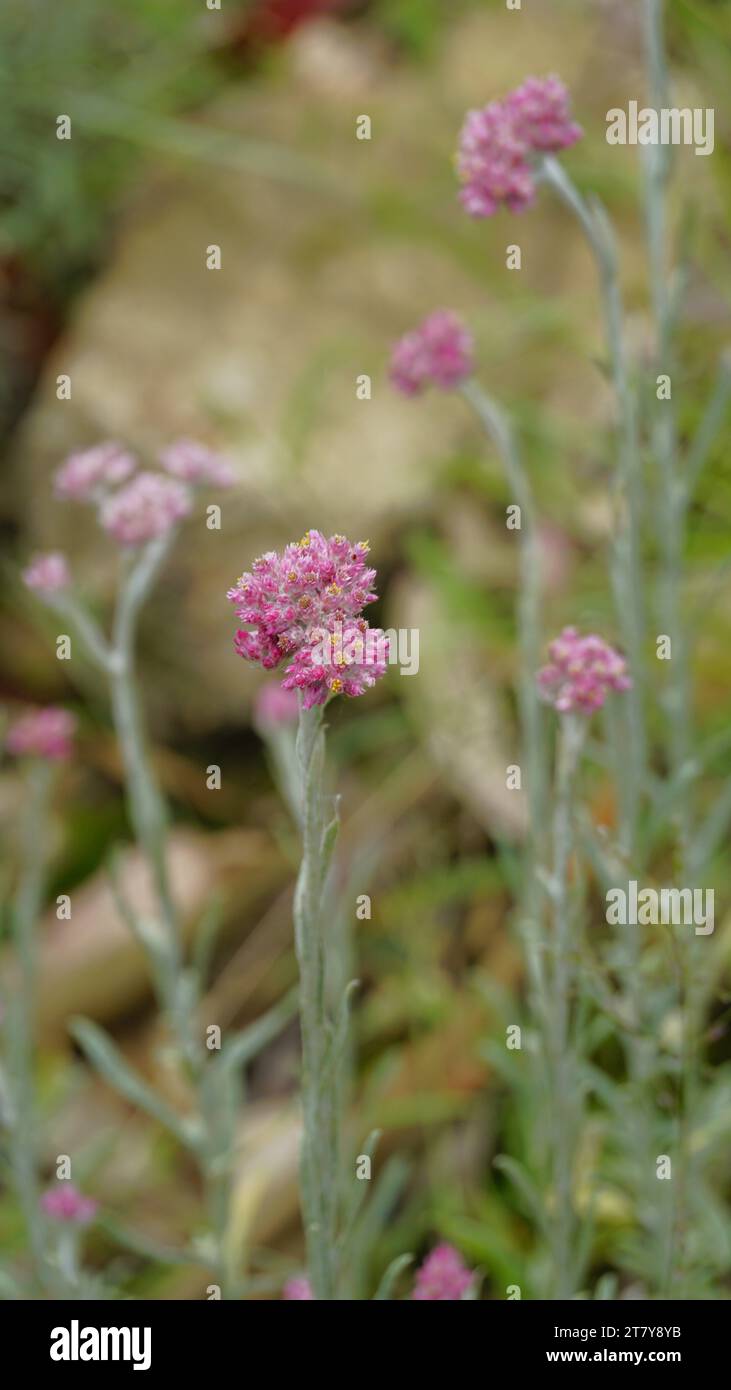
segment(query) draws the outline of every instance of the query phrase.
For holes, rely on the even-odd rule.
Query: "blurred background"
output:
[[[158,1024],[143,960],[115,915],[103,867],[112,846],[130,840],[105,695],[92,669],[54,659],[55,623],[18,583],[18,568],[33,549],[63,548],[101,619],[116,587],[114,560],[86,513],[53,499],[49,476],[70,450],[113,437],[146,455],[180,434],[207,440],[234,460],[238,484],[224,500],[220,533],[192,519],[144,616],[140,662],[157,766],[174,813],[173,866],[192,929],[214,892],[225,914],[205,1011],[224,1028],[253,1020],[295,980],[290,907],[297,843],[250,718],[260,674],[235,657],[226,591],[254,556],[315,528],[370,540],[382,598],[370,621],[421,632],[419,676],[389,675],[364,702],[336,702],[329,716],[331,757],[343,800],[342,884],[372,897],[372,919],[357,922],[357,1131],[381,1127],[389,1177],[379,1199],[393,1216],[364,1273],[366,1289],[390,1257],[447,1237],[485,1271],[488,1294],[518,1280],[528,1238],[524,1216],[490,1162],[506,1141],[505,1089],[490,1060],[496,1018],[524,984],[509,922],[523,824],[504,779],[515,754],[515,550],[503,523],[507,497],[500,467],[460,399],[436,394],[410,402],[390,391],[386,371],[390,344],[435,307],[454,307],[477,335],[481,380],[516,416],[542,515],[549,635],[565,621],[613,634],[605,558],[611,454],[595,272],[577,229],[546,195],[530,213],[473,224],[459,210],[452,159],[463,114],[533,75],[559,74],[586,135],[565,161],[580,187],[600,193],[619,228],[632,347],[640,359],[651,350],[636,149],[605,145],[605,111],[646,95],[635,0],[533,0],[508,13],[502,0],[226,0],[219,13],[198,0],[74,0],[5,0],[0,17],[0,373],[3,706],[63,702],[80,714],[80,754],[68,768],[56,812],[49,897],[72,893],[72,920],[43,922],[40,1078],[48,1162],[66,1152],[110,1219],[92,1234],[90,1257],[134,1297],[200,1297],[206,1272],[149,1257],[181,1241],[201,1218],[195,1176],[162,1133],[100,1083],[73,1052],[65,1021],[79,1012],[106,1025],[134,1064],[165,1087]],[[668,26],[676,105],[716,107],[716,151],[710,160],[677,149],[673,194],[677,248],[687,279],[678,406],[682,433],[692,431],[729,332],[729,0],[671,0]],[[254,1257],[286,1270],[300,1257],[296,1184],[298,1039],[294,1025],[259,1058],[251,1077],[236,1196],[237,1230]],[[701,486],[688,553],[689,600],[705,612],[694,685],[699,719],[709,736],[728,725],[730,592],[710,577],[728,554],[731,474],[722,437]],[[0,780],[6,882],[12,883],[18,772],[5,767]],[[0,1242],[12,1249],[23,1241],[19,1215],[5,1195],[0,1198]],[[611,793],[597,776],[594,809],[611,823]],[[126,1223],[146,1233],[149,1248],[116,1240]],[[506,271],[505,247],[520,242],[523,270]],[[72,117],[72,140],[55,139],[58,113]],[[222,790],[206,790],[205,768],[222,766]],[[372,400],[357,400],[355,378],[372,376]],[[371,117],[372,140],[355,139],[356,117]],[[71,376],[71,400],[56,399],[57,375]],[[206,269],[208,245],[221,246],[221,270]],[[140,869],[130,848],[124,869],[131,883]]]

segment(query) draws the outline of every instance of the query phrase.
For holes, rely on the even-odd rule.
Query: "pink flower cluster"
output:
[[[458,1251],[448,1243],[444,1242],[436,1246],[425,1259],[417,1272],[412,1298],[416,1301],[461,1301],[473,1284],[473,1273],[468,1269]]]
[[[582,130],[570,117],[568,91],[557,77],[529,78],[502,101],[493,101],[481,109],[468,112],[460,136],[456,167],[462,184],[460,199],[468,214],[477,217],[491,217],[503,203],[510,211],[517,212],[529,206],[535,197],[535,156],[559,151],[573,145],[581,136]]]
[[[114,441],[107,441],[81,451],[72,453],[56,473],[55,484],[57,495],[62,498],[80,501],[95,501],[109,488],[127,479],[134,471],[137,465],[136,457]]]
[[[461,1301],[474,1285],[474,1274],[467,1267],[458,1251],[450,1244],[442,1242],[431,1251],[417,1271],[412,1296],[413,1301]],[[285,1301],[312,1301],[314,1297],[309,1280],[303,1276],[291,1278],[284,1286],[282,1297]]]
[[[452,389],[472,374],[474,367],[474,352],[472,336],[454,313],[446,310],[438,310],[429,315],[418,327],[401,338],[393,348],[390,367],[391,383],[405,395],[414,396],[432,384],[444,390]]]
[[[64,760],[70,756],[72,749],[72,741],[76,727],[76,720],[70,712],[60,707],[50,706],[29,711],[11,725],[6,736],[6,750],[14,756],[28,756],[41,758],[52,762]]]
[[[191,487],[207,484],[228,488],[233,482],[233,470],[229,462],[206,446],[190,439],[179,439],[160,452],[160,463],[165,472],[137,471],[137,458],[117,443],[105,442],[70,456],[57,472],[55,480],[56,493],[61,497],[98,505],[100,525],[120,544],[127,547],[139,546],[167,532],[192,509]],[[44,556],[28,569],[24,577],[29,587],[50,594],[65,586],[68,576],[62,581],[62,556],[54,556],[55,569],[50,566],[51,556]]]
[[[99,1205],[94,1199],[82,1195],[72,1183],[65,1181],[46,1191],[41,1198],[41,1205],[46,1214],[56,1221],[79,1226],[87,1225],[95,1217]]]
[[[188,487],[176,480],[150,471],[139,472],[125,487],[107,495],[101,502],[99,516],[102,527],[123,546],[138,546],[167,532],[192,509],[192,499]]]
[[[385,674],[389,643],[380,629],[372,629],[361,615],[364,607],[378,597],[372,589],[376,572],[365,564],[369,549],[367,541],[354,544],[338,534],[327,539],[318,531],[309,530],[298,543],[289,544],[281,554],[270,551],[255,561],[250,572],[244,573],[227,595],[241,623],[248,625],[236,632],[235,647],[240,656],[270,670],[289,657],[281,688],[301,692],[305,709],[324,703],[332,695],[359,696]]]
[[[538,688],[543,698],[560,713],[579,712],[589,714],[603,706],[609,691],[625,692],[632,684],[624,659],[618,652],[596,635],[581,636],[574,627],[567,627],[549,646],[549,662],[537,675]]]
[[[59,592],[68,587],[71,578],[65,556],[60,552],[49,552],[34,557],[29,565],[23,573],[22,577],[27,587],[37,592],[50,594]]]
[[[174,442],[162,451],[159,456],[162,467],[171,475],[185,482],[195,485],[209,483],[222,487],[230,487],[234,480],[233,468],[228,460],[197,441],[184,438]]]
[[[314,1301],[314,1297],[309,1280],[305,1277],[294,1277],[287,1282],[284,1287],[282,1297],[286,1301]]]

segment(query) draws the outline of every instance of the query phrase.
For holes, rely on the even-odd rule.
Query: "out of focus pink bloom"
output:
[[[506,98],[505,104],[517,136],[534,152],[558,152],[573,145],[580,139],[583,133],[581,127],[571,119],[569,108],[570,100],[566,87],[555,75],[544,78],[528,78]]]
[[[625,660],[618,652],[596,635],[581,636],[574,627],[567,627],[549,646],[549,663],[538,672],[537,681],[541,696],[560,713],[578,712],[590,714],[604,705],[607,694],[611,691],[623,692],[630,688],[632,683],[628,673]]]
[[[238,619],[248,626],[236,632],[235,647],[240,655],[270,671],[288,657],[283,688],[302,690],[304,708],[324,703],[331,694],[360,695],[385,671],[386,640],[380,630],[371,630],[361,615],[363,608],[378,597],[372,589],[376,571],[365,564],[369,549],[368,542],[351,543],[343,536],[326,537],[312,529],[297,543],[289,544],[281,554],[270,551],[255,561],[250,572],[244,573],[227,595],[235,607]]]
[[[255,699],[253,722],[257,728],[266,731],[297,723],[299,706],[296,693],[291,690],[285,690],[277,681],[270,681],[260,688]]]
[[[508,108],[505,103],[494,101],[482,109],[468,111],[460,134],[457,158],[457,171],[462,184],[459,201],[472,217],[490,217],[504,204],[511,212],[520,212],[531,204],[535,195],[535,183],[527,145],[517,134]]]
[[[83,1226],[92,1221],[98,1209],[98,1204],[95,1199],[82,1195],[74,1185],[68,1181],[63,1181],[45,1192],[41,1198],[41,1206],[47,1215],[59,1222]]]
[[[37,592],[50,594],[58,592],[68,587],[70,580],[70,574],[65,556],[60,551],[36,555],[23,573],[22,577],[27,587]]]
[[[390,377],[393,385],[404,394],[411,396],[418,394],[431,384],[446,390],[451,389],[470,376],[474,368],[473,341],[471,335],[455,314],[446,310],[438,310],[429,315],[419,326],[402,337],[393,348],[390,367]]]
[[[8,752],[15,756],[30,756],[53,761],[61,761],[71,756],[73,736],[76,728],[76,718],[68,711],[60,707],[50,706],[29,711],[16,720],[10,727],[6,736],[6,747]]]
[[[173,442],[160,453],[160,462],[167,472],[183,481],[194,485],[208,483],[221,487],[230,487],[234,480],[234,472],[231,463],[224,457],[211,450],[204,444],[185,438]]]
[[[296,1277],[291,1279],[285,1284],[282,1296],[283,1300],[290,1301],[314,1301],[314,1296],[308,1279],[304,1277]]]
[[[474,217],[491,217],[503,204],[512,212],[520,212],[531,204],[535,195],[535,156],[568,148],[582,136],[581,128],[570,119],[568,91],[557,77],[529,78],[502,101],[493,101],[481,109],[468,112],[460,134],[457,158],[457,171],[462,184],[460,199],[467,212]]]
[[[458,1251],[447,1242],[439,1244],[425,1259],[417,1272],[412,1299],[418,1301],[461,1301],[473,1284],[473,1274],[467,1267]]]
[[[55,475],[55,489],[60,497],[81,501],[96,500],[108,488],[126,480],[136,467],[136,458],[118,443],[110,441],[98,444],[86,450],[71,454]]]
[[[165,533],[190,512],[192,503],[189,489],[177,480],[150,472],[140,472],[124,487],[104,498],[100,508],[100,521],[105,530],[124,546],[138,546]]]

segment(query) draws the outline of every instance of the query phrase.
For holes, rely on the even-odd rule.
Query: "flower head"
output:
[[[467,1267],[458,1251],[448,1243],[444,1242],[436,1246],[425,1259],[417,1272],[412,1299],[418,1301],[460,1301],[472,1286],[473,1274]]]
[[[580,712],[589,714],[602,707],[610,690],[621,692],[627,690],[632,684],[624,659],[618,652],[596,635],[581,636],[574,627],[567,627],[549,646],[549,663],[538,672],[537,681],[541,696],[560,713]]]
[[[27,587],[39,593],[53,594],[67,588],[70,583],[70,574],[65,556],[60,552],[50,552],[35,556],[23,573],[22,577]]]
[[[564,84],[555,75],[544,78],[528,78],[506,98],[505,104],[517,136],[534,152],[557,152],[571,146],[579,140],[583,133],[581,127],[571,119],[569,109],[570,101],[569,94]]]
[[[189,513],[192,504],[189,489],[177,480],[150,472],[140,472],[125,486],[102,500],[100,511],[101,525],[124,546],[138,546],[163,534]]]
[[[381,629],[372,629],[364,618],[344,622],[332,618],[324,628],[313,628],[307,643],[297,651],[285,671],[282,687],[285,691],[300,691],[304,709],[323,704],[332,695],[342,694],[349,697],[360,696],[387,672],[389,640]]]
[[[522,85],[501,101],[493,101],[481,109],[468,112],[461,130],[456,168],[462,184],[460,199],[468,214],[477,217],[490,217],[504,204],[512,212],[522,211],[533,203],[536,187],[535,156],[568,148],[582,136],[581,128],[570,119],[568,91],[557,77],[527,78]]]
[[[294,1277],[287,1282],[284,1287],[282,1297],[286,1301],[314,1301],[314,1297],[309,1280],[305,1277]]]
[[[55,486],[57,494],[62,498],[83,501],[96,500],[110,487],[126,480],[136,467],[136,458],[118,443],[110,441],[98,444],[86,450],[72,453],[55,475]]]
[[[456,315],[446,310],[439,310],[428,316],[420,325],[399,340],[392,352],[390,374],[393,385],[404,394],[411,396],[418,394],[428,385],[433,384],[445,390],[453,388],[470,375],[474,365],[472,336]]]
[[[87,1225],[94,1217],[98,1209],[97,1201],[89,1197],[83,1196],[73,1184],[68,1181],[63,1181],[45,1192],[41,1198],[41,1206],[48,1216],[59,1222],[81,1226]]]
[[[309,530],[299,542],[288,545],[282,553],[268,552],[255,561],[250,572],[245,572],[226,596],[235,606],[238,619],[252,630],[242,629],[236,634],[235,645],[240,655],[269,669],[305,650],[315,655],[320,636],[334,621],[343,624],[359,619],[364,607],[378,597],[372,589],[376,571],[365,563],[369,549],[368,542],[352,543],[339,534],[327,539],[317,530]]]
[[[367,565],[368,542],[353,543],[338,534],[327,539],[319,532],[311,529],[299,542],[288,545],[282,553],[269,552],[255,561],[250,572],[244,573],[227,595],[243,625],[235,635],[235,648],[242,657],[270,671],[287,658],[282,688],[301,691],[305,708],[324,703],[332,695],[359,696],[386,671],[387,642],[380,630],[371,630],[362,615],[363,608],[378,597],[373,590],[376,571]]]
[[[482,109],[468,112],[460,134],[457,162],[457,171],[462,184],[460,199],[465,210],[473,217],[491,217],[503,203],[511,212],[520,212],[531,204],[535,196],[535,183],[527,143],[517,134],[509,109],[505,103],[494,101]]]
[[[285,690],[277,681],[268,681],[257,693],[254,705],[253,721],[258,730],[266,733],[297,722],[299,705],[296,694],[293,690]]]
[[[60,707],[50,706],[29,711],[17,719],[10,727],[6,736],[6,751],[15,756],[29,756],[59,762],[69,757],[72,750],[72,741],[76,726],[76,720],[70,712]]]
[[[205,444],[182,437],[165,448],[159,455],[161,465],[171,475],[185,482],[195,485],[210,483],[220,487],[230,487],[234,480],[233,467],[227,459],[211,450]]]

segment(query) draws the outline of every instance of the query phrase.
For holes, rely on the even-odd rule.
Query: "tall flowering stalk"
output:
[[[106,679],[123,762],[129,815],[135,837],[148,865],[158,911],[154,921],[141,920],[126,900],[123,885],[114,875],[113,886],[119,910],[146,953],[160,1004],[168,1019],[180,1067],[196,1100],[194,1113],[181,1117],[128,1066],[109,1039],[91,1023],[78,1019],[72,1029],[92,1061],[119,1090],[172,1131],[194,1155],[204,1182],[211,1233],[196,1253],[213,1267],[224,1297],[235,1296],[239,1286],[230,1239],[229,1219],[237,1093],[232,1074],[284,1023],[292,1010],[288,999],[251,1030],[227,1040],[219,1055],[207,1053],[194,1022],[204,982],[184,958],[179,911],[171,886],[167,856],[168,814],[151,764],[137,690],[135,652],[139,615],[169,555],[180,522],[192,511],[195,488],[228,486],[232,481],[231,465],[198,443],[180,439],[160,454],[161,471],[138,470],[136,459],[118,444],[103,444],[71,456],[55,476],[58,496],[95,507],[101,528],[120,546],[122,577],[109,639],[75,594],[65,557],[56,552],[34,558],[24,574],[25,582],[76,632],[92,662]]]
[[[653,402],[649,428],[654,462],[652,514],[658,517],[660,566],[657,609],[661,631],[670,639],[672,656],[661,701],[668,735],[668,773],[659,791],[651,791],[644,712],[648,689],[642,668],[646,610],[641,549],[648,508],[641,471],[639,415],[633,368],[627,346],[617,246],[611,223],[597,199],[580,194],[559,156],[582,135],[570,115],[568,92],[556,78],[529,79],[502,100],[467,114],[457,160],[463,207],[475,218],[491,217],[502,207],[515,214],[533,205],[542,184],[550,188],[578,220],[598,268],[608,361],[617,404],[618,435],[614,526],[610,568],[617,620],[632,677],[623,705],[628,718],[608,707],[607,725],[615,758],[618,828],[615,846],[584,817],[580,821],[581,840],[604,887],[642,871],[661,825],[670,824],[678,846],[675,863],[685,885],[707,863],[731,817],[731,795],[723,791],[700,829],[694,823],[692,791],[701,764],[693,755],[690,709],[689,644],[682,617],[682,564],[687,516],[695,484],[731,397],[731,372],[726,359],[683,470],[672,396]],[[653,1033],[666,1018],[668,981],[652,978],[657,962],[653,952],[641,953],[637,930],[628,930],[607,948],[604,979],[591,981],[601,1008],[622,1026],[633,1120],[627,1129],[626,1148],[633,1156],[632,1182],[643,1240],[633,1257],[663,1291],[683,1287],[688,1256],[688,1215],[694,1186],[691,1123],[698,1096],[699,1033],[709,970],[701,967],[699,942],[686,933],[672,945],[677,997],[683,1015],[680,1031],[680,1099],[675,1128],[659,1113],[655,1094],[667,1068]],[[552,977],[547,999],[554,1113],[554,1187],[550,1212],[557,1288],[576,1288],[580,1265],[571,1253],[577,1224],[571,1209],[568,1154],[582,1124],[565,1071],[568,1065],[577,1084],[579,1057],[571,1035],[571,996],[575,975],[568,932],[567,872],[575,856],[576,816],[567,807],[572,798],[587,716],[594,708],[591,643],[570,629],[554,644],[552,665],[541,675],[541,688],[561,714],[555,797],[553,865],[545,874],[553,910]],[[655,333],[654,372],[671,377],[675,366],[672,337],[679,306],[678,280],[670,277],[666,196],[670,152],[658,144],[645,149],[645,211]],[[658,110],[668,104],[662,0],[642,0],[652,105]],[[659,1148],[677,1154],[679,1173],[663,1203],[654,1169]],[[614,1097],[615,1117],[622,1127],[624,1098],[611,1083],[603,1092]],[[586,690],[572,689],[564,657],[578,675],[589,673]],[[598,658],[605,676],[624,677],[605,650]],[[582,1090],[592,1070],[584,1064]],[[584,986],[592,970],[586,962]]]
[[[559,156],[578,141],[583,133],[571,117],[568,91],[557,78],[528,79],[506,97],[467,114],[460,138],[457,162],[463,208],[474,218],[493,217],[502,207],[515,214],[532,206],[542,185],[550,188],[577,219],[597,264],[608,361],[617,404],[617,461],[610,571],[619,629],[628,662],[599,639],[568,629],[550,646],[551,662],[539,675],[539,692],[559,713],[551,846],[544,845],[544,752],[533,683],[539,632],[540,579],[532,497],[510,422],[474,380],[472,339],[453,314],[437,312],[395,346],[391,366],[392,381],[406,395],[416,395],[428,385],[462,392],[497,446],[527,527],[521,537],[520,684],[531,823],[523,916],[542,918],[541,896],[547,893],[550,936],[526,935],[527,961],[545,1047],[546,1085],[550,1103],[551,1187],[542,1215],[552,1248],[552,1296],[570,1296],[579,1290],[588,1247],[572,1194],[578,1149],[585,1130],[585,1096],[597,1078],[582,1051],[585,1041],[578,1002],[592,970],[579,956],[577,894],[579,850],[587,850],[603,884],[642,869],[649,849],[644,813],[650,804],[643,657],[646,606],[641,557],[645,503],[636,390],[627,346],[617,246],[611,223],[597,199],[580,194]],[[677,942],[678,994],[684,1013],[681,1044],[681,1100],[676,1138],[681,1172],[669,1209],[659,1200],[654,1170],[658,1148],[670,1142],[666,1124],[659,1123],[648,1085],[662,1073],[662,1059],[646,1032],[663,1006],[661,989],[647,997],[647,968],[632,930],[607,949],[603,982],[591,981],[601,1007],[624,1024],[629,1090],[636,1113],[631,1137],[639,1221],[649,1231],[653,1276],[664,1289],[684,1240],[691,1180],[690,1122],[697,1078],[697,1037],[704,995],[696,940]],[[662,535],[658,610],[661,628],[671,639],[673,660],[665,700],[670,747],[668,800],[679,843],[678,863],[684,876],[699,868],[731,811],[731,798],[720,797],[704,830],[695,834],[687,791],[698,770],[691,757],[687,647],[680,611],[682,560],[687,512],[695,482],[731,394],[731,371],[725,365],[692,449],[685,478],[680,471],[674,407],[659,397],[650,421]],[[668,274],[666,205],[667,151],[652,146],[647,152],[646,215],[656,337],[655,370],[669,375],[673,366],[671,336],[679,298]],[[627,692],[620,706],[607,702],[606,723],[614,753],[619,814],[616,846],[577,811],[577,788],[589,717],[603,706],[609,690]],[[666,99],[661,0],[643,0],[652,99],[658,108]]]
[[[458,391],[472,408],[488,438],[496,447],[513,498],[519,507],[520,578],[517,607],[519,657],[518,688],[524,779],[530,810],[531,833],[528,837],[521,918],[537,1005],[543,1008],[537,940],[540,911],[540,887],[536,873],[545,815],[547,769],[541,713],[534,677],[540,654],[541,556],[533,491],[516,434],[508,415],[476,379],[474,345],[471,334],[454,313],[442,310],[431,313],[421,324],[398,341],[391,352],[390,375],[394,387],[409,398],[420,394],[428,387]]]
[[[491,217],[501,205],[518,212],[532,205],[542,182],[550,186],[577,219],[599,267],[606,342],[620,419],[615,526],[613,541],[612,577],[620,627],[628,657],[635,671],[641,670],[643,623],[640,574],[640,527],[642,507],[636,401],[629,373],[616,243],[608,216],[597,199],[585,200],[557,156],[581,138],[582,130],[570,117],[568,92],[556,77],[541,79],[530,78],[502,101],[491,102],[485,109],[469,112],[461,134],[457,168],[462,183],[461,200],[467,212],[474,217]],[[646,754],[641,682],[638,678],[630,698],[628,781],[624,835],[625,853],[634,842]]]
[[[75,594],[65,558],[57,553],[36,557],[25,572],[25,581],[51,608],[70,623],[82,642],[89,658],[107,679],[115,725],[124,764],[129,812],[135,835],[148,863],[165,934],[164,945],[156,953],[157,974],[168,1012],[190,1057],[191,1052],[186,1021],[187,1001],[180,997],[181,961],[179,923],[169,880],[166,853],[167,817],[163,800],[151,767],[136,687],[135,648],[139,615],[168,557],[180,521],[192,511],[193,487],[211,483],[226,485],[232,480],[223,460],[199,447],[191,462],[191,442],[180,441],[162,453],[163,472],[137,470],[137,459],[121,446],[110,441],[70,456],[56,474],[55,484],[58,497],[94,506],[101,527],[120,548],[122,577],[109,641]]]
[[[609,219],[597,199],[584,200],[557,156],[581,138],[581,128],[571,119],[568,93],[558,78],[530,79],[501,101],[468,114],[461,135],[458,162],[463,206],[474,217],[492,216],[502,204],[515,213],[532,205],[542,182],[552,188],[577,219],[589,243],[599,274],[607,348],[619,415],[619,436],[615,523],[612,545],[611,575],[619,626],[634,678],[627,699],[628,716],[619,781],[621,815],[619,857],[625,863],[636,853],[641,796],[645,780],[646,752],[641,671],[644,622],[640,562],[642,503],[636,402],[628,364],[616,243]],[[564,1068],[572,1063],[560,1060],[561,1048],[570,1046],[568,1028],[570,975],[565,875],[568,823],[565,802],[574,777],[581,746],[581,725],[571,716],[560,739],[553,872],[550,878],[554,920],[554,988],[538,990],[544,1001],[543,1018],[549,1029],[554,1085],[554,1209],[552,1217],[555,1286],[564,1291],[580,1275],[576,1263],[571,1267],[575,1228],[570,1196],[571,1166],[568,1157],[577,1138],[580,1114],[567,1114]],[[626,977],[635,1001],[638,1028],[640,1012],[636,943],[629,940],[625,954]],[[628,1042],[637,1097],[645,1054],[634,1033]],[[640,1172],[650,1160],[645,1141],[641,1141]]]
[[[546,880],[551,912],[550,973],[547,986],[549,1032],[548,1077],[552,1124],[552,1201],[549,1213],[553,1263],[553,1296],[558,1299],[571,1297],[577,1292],[582,1272],[578,1241],[578,1224],[573,1195],[576,1152],[582,1124],[583,1100],[573,1003],[576,993],[578,947],[570,885],[570,868],[576,842],[575,809],[577,776],[589,718],[604,705],[609,692],[626,692],[632,685],[623,657],[596,635],[581,636],[574,628],[567,628],[549,647],[549,663],[538,672],[537,683],[542,697],[560,715],[553,802],[552,863]]]
[[[533,811],[533,823],[539,824],[542,816],[545,772],[543,765],[539,710],[533,678],[540,651],[540,618],[541,562],[532,489],[513,427],[506,414],[475,378],[474,346],[471,335],[455,314],[442,310],[433,313],[398,342],[392,351],[390,371],[392,384],[406,396],[415,396],[431,385],[444,390],[458,390],[474,411],[488,437],[496,447],[512,494],[520,510],[520,585],[518,607],[518,625],[520,654],[519,699],[525,744],[527,788]]]
[[[669,816],[676,840],[675,868],[681,883],[696,882],[705,870],[731,813],[731,795],[722,791],[705,824],[712,834],[697,825],[696,781],[701,765],[695,745],[691,691],[691,640],[683,610],[682,578],[688,519],[698,479],[731,399],[731,367],[725,354],[719,365],[716,387],[685,460],[681,458],[674,396],[655,399],[649,428],[656,475],[660,562],[656,607],[660,630],[670,638],[671,652],[662,704],[667,728]],[[688,1221],[692,1195],[699,1187],[691,1130],[699,1100],[699,1071],[703,1010],[706,1005],[710,968],[705,943],[682,933],[676,943],[678,989],[682,1015],[680,1054],[680,1114],[676,1138],[679,1158],[678,1194],[668,1231],[663,1285],[668,1296],[683,1296],[689,1263]],[[654,328],[653,372],[673,379],[677,368],[674,335],[682,293],[681,277],[670,273],[667,191],[671,165],[671,150],[659,144],[645,147],[645,226]],[[650,103],[656,111],[670,106],[662,0],[643,0],[642,13]]]
[[[25,1223],[31,1267],[31,1278],[36,1294],[49,1286],[50,1271],[48,1267],[43,1212],[39,1199],[37,1110],[36,1105],[34,1028],[36,1013],[37,955],[37,927],[42,907],[48,848],[48,817],[55,770],[71,755],[75,721],[70,712],[56,706],[27,712],[11,725],[6,737],[6,752],[24,762],[28,794],[22,814],[19,881],[10,914],[11,936],[16,952],[19,971],[18,981],[1,1002],[7,1073],[3,1079],[9,1136],[10,1166]]]
[[[381,629],[371,629],[362,614],[365,606],[375,600],[375,571],[367,566],[368,542],[351,544],[343,535],[326,538],[312,529],[297,543],[260,557],[227,594],[242,625],[234,641],[238,654],[270,671],[286,660],[281,689],[298,692],[299,710],[296,751],[302,856],[294,897],[294,934],[300,981],[303,1132],[300,1175],[302,1213],[310,1283],[289,1297],[334,1300],[339,1295],[338,1206],[340,1168],[339,1057],[346,1043],[348,992],[333,1010],[328,985],[328,926],[325,909],[327,879],[338,830],[337,802],[326,792],[324,708],[334,696],[359,697],[386,673],[389,643]]]

